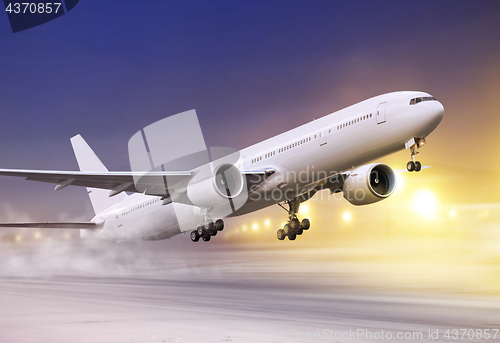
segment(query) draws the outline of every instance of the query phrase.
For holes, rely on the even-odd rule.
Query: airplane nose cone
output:
[[[444,108],[442,104],[438,101],[433,101],[428,103],[429,107],[427,107],[426,111],[426,115],[424,116],[425,120],[425,135],[426,135],[433,131],[440,123],[444,115]]]
[[[444,106],[438,101],[433,101],[430,107],[427,111],[427,119],[429,123],[435,127],[440,123],[444,115]]]
[[[437,121],[438,119],[439,123],[442,119],[444,115],[444,106],[438,101],[436,101],[436,109],[434,115]]]

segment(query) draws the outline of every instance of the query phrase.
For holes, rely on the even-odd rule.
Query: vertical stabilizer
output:
[[[108,172],[108,170],[80,134],[71,138],[71,143],[81,172]],[[95,215],[120,202],[126,198],[127,194],[124,192],[109,198],[110,190],[86,187],[89,195],[91,203],[95,213]]]

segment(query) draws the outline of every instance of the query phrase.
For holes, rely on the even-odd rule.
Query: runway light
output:
[[[68,240],[71,238],[71,234],[68,232],[67,231],[64,235],[64,238]]]
[[[15,242],[19,242],[22,241],[22,236],[20,235],[16,235],[15,238]]]
[[[41,237],[41,233],[39,232],[35,232],[33,236],[35,240],[39,240]]]
[[[301,205],[299,209],[299,214],[303,215],[307,215],[309,212],[309,206],[304,204],[305,205]]]
[[[258,224],[256,223],[255,222],[252,226],[252,228],[254,231],[258,230]]]
[[[266,220],[265,221],[265,226],[270,226],[270,220],[268,219]]]
[[[247,230],[247,226],[245,224],[244,226],[243,224],[242,231],[246,231]]]
[[[455,210],[451,210],[449,213],[449,214],[451,218],[455,218],[456,216],[456,211]]]
[[[344,221],[348,222],[351,221],[352,217],[351,213],[349,212],[344,212],[342,217]]]
[[[426,190],[422,190],[417,193],[414,198],[413,205],[415,211],[422,216],[432,219],[435,219],[438,207],[438,203],[437,199],[435,195],[432,191]]]

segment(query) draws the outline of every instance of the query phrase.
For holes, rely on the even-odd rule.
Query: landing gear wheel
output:
[[[415,164],[415,171],[418,172],[421,170],[421,163],[418,161],[416,161]]]
[[[296,235],[302,235],[303,233],[303,229],[301,228],[299,228],[296,233]]]
[[[217,232],[217,231],[213,222],[211,222],[205,225],[205,234],[208,235],[215,236]]]
[[[301,228],[304,230],[308,230],[310,227],[310,223],[309,219],[306,218],[302,220],[301,224]]]
[[[416,169],[416,165],[413,161],[409,161],[407,164],[407,170],[410,172],[414,171]]]
[[[204,237],[203,235],[202,240],[206,242],[210,241],[211,236],[209,235],[205,236]]]
[[[277,236],[278,240],[284,240],[286,236],[286,235],[283,229],[279,229],[277,232]]]
[[[290,221],[290,226],[293,232],[295,232],[299,229],[300,225],[300,224],[299,220],[295,218]]]
[[[296,239],[296,234],[290,234],[292,235],[288,235],[288,239],[293,241],[294,240]]]
[[[218,231],[222,231],[224,228],[224,223],[222,219],[218,219],[215,223],[215,227]]]
[[[190,236],[192,241],[194,242],[198,242],[200,237],[198,234],[197,230],[193,230],[192,232],[191,230]]]
[[[196,230],[198,234],[200,237],[204,236],[206,232],[205,227],[204,225],[199,225],[201,226],[198,226]]]
[[[289,225],[288,223],[284,225],[283,230],[285,234],[286,235],[290,235],[292,231],[291,228],[290,223]]]

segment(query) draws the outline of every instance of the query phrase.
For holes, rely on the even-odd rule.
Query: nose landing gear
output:
[[[422,138],[414,137],[405,144],[406,149],[410,148],[411,156],[412,160],[407,163],[407,170],[410,172],[414,171],[418,172],[420,171],[422,167],[420,162],[415,160],[415,155],[419,153],[418,149],[425,144],[425,138]]]

